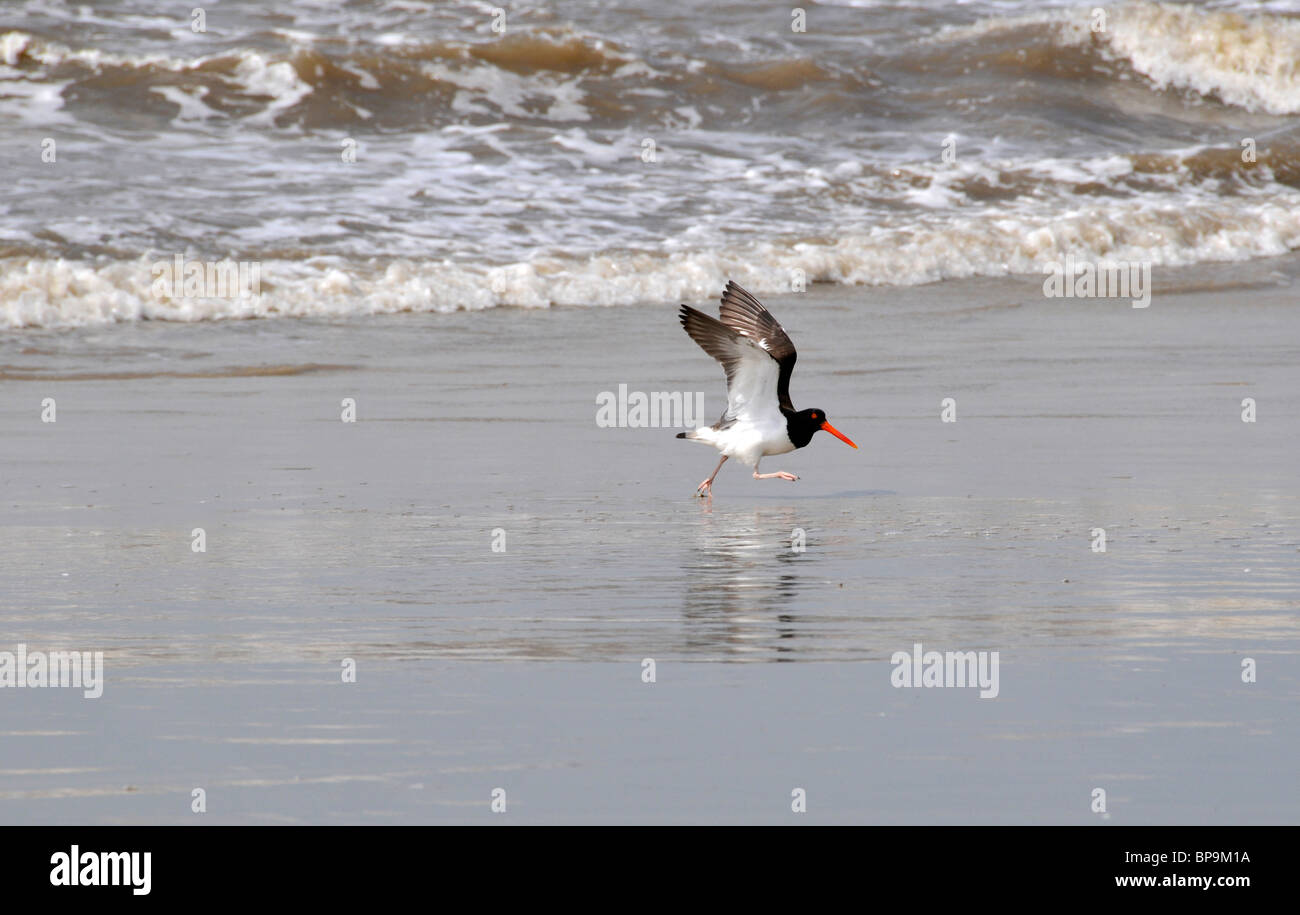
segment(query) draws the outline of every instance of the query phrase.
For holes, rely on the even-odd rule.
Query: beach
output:
[[[1298,384],[1295,290],[1300,260],[1292,257],[1154,271],[1152,304],[1045,298],[1040,277],[982,278],[903,288],[821,286],[764,299],[800,347],[794,402],[822,408],[861,449],[825,437],[761,466],[798,473],[800,481],[751,480],[747,468],[724,466],[711,501],[692,497],[716,456],[665,428],[604,428],[595,421],[601,391],[703,391],[707,421],[723,407],[722,371],[679,330],[675,305],[177,323],[146,322],[1,337],[6,636],[33,649],[103,651],[104,693],[93,701],[70,689],[6,690],[0,820],[9,823],[1127,823],[1292,823],[1298,815],[1290,775],[1298,678],[1296,416],[1286,400]],[[892,656],[923,650],[999,653],[999,691],[895,687]],[[41,422],[43,399],[55,399],[57,421]],[[191,811],[193,789],[206,791],[206,813]],[[1256,422],[1242,422],[1244,397],[1257,402]],[[792,791],[803,788],[807,813],[792,812]],[[1243,659],[1257,664],[1256,682],[1243,682]]]
[[[149,0],[48,1],[0,6],[0,785],[3,825],[708,824],[1251,826],[1300,822],[1294,775],[1300,678],[1300,521],[1300,3],[1016,0],[772,3],[407,0],[237,0],[176,10]],[[695,495],[719,454],[678,434],[717,422],[734,447],[706,499]],[[798,350],[783,414],[790,350],[756,306],[719,303],[733,281],[768,307]],[[734,323],[720,326],[679,315],[683,303]],[[190,879],[159,855],[159,879]]]

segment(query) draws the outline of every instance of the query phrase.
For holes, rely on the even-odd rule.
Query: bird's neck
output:
[[[793,411],[781,407],[781,411],[787,422],[787,435],[796,448],[802,448],[809,444],[816,429],[806,423],[800,422],[797,414]]]

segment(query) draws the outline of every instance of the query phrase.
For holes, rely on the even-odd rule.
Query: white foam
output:
[[[11,65],[23,56],[49,67],[70,61],[77,61],[95,70],[105,66],[140,67],[150,65],[179,72],[198,66],[212,58],[202,57],[194,59],[178,58],[160,54],[119,54],[93,49],[73,49],[60,43],[44,40],[24,32],[12,31],[0,37],[0,52],[5,54],[5,62]]]
[[[338,65],[341,69],[358,77],[360,88],[368,90],[378,90],[382,88],[380,83],[372,73],[357,66],[340,63]]]
[[[32,36],[21,32],[12,31],[0,36],[0,61],[9,66],[16,65],[20,57],[31,41]]]
[[[287,62],[273,62],[258,52],[243,52],[234,73],[249,95],[267,96],[272,100],[262,111],[248,118],[250,123],[263,123],[272,124],[279,113],[296,105],[313,92],[312,87],[301,79],[293,65]]]
[[[64,105],[63,92],[71,81],[31,81],[23,79],[2,79],[0,83],[0,101],[18,100],[19,104],[5,106],[4,117],[15,119],[28,126],[48,129],[55,125],[70,124],[75,122],[74,118],[62,110]]]
[[[1092,32],[1092,5],[984,19],[968,26],[942,28],[935,36],[936,41],[969,40],[1035,25],[1052,25],[1055,39],[1064,45],[1079,47],[1096,40],[1105,56],[1126,62],[1137,72],[1148,78],[1157,89],[1188,89],[1252,111],[1285,114],[1300,113],[1300,20],[1247,7],[1236,11],[1202,9],[1191,5],[1136,0],[1103,8],[1107,14],[1105,29]]]
[[[277,316],[333,316],[485,309],[500,305],[547,307],[552,305],[603,306],[700,300],[711,296],[730,277],[759,293],[789,291],[794,270],[802,270],[808,282],[904,286],[957,277],[1035,274],[1070,253],[1079,259],[1148,262],[1156,266],[1273,256],[1300,248],[1300,191],[1272,189],[1268,192],[1161,204],[1151,199],[1083,205],[1063,213],[1011,215],[992,209],[883,226],[818,241],[760,243],[663,252],[623,252],[576,258],[550,257],[497,266],[436,261],[397,260],[379,268],[362,259],[316,258],[309,261],[266,261],[261,264],[262,295],[256,299],[157,299],[153,293],[152,259],[98,263],[17,257],[0,262],[0,326],[11,328],[84,326],[142,319],[185,321]]]
[[[581,153],[585,162],[611,165],[620,161],[627,161],[631,159],[627,149],[614,144],[602,143],[590,138],[585,130],[574,127],[563,133],[557,133],[552,139],[553,143],[565,149]]]
[[[579,78],[557,79],[548,74],[520,74],[494,67],[475,66],[464,68],[452,68],[441,62],[424,64],[422,69],[430,78],[452,84],[460,88],[453,101],[453,110],[465,114],[504,115],[508,117],[560,121],[588,121],[592,117],[582,103],[586,95],[578,86]],[[527,103],[545,102],[545,111],[540,113]]]
[[[212,118],[219,117],[220,113],[203,103],[202,98],[208,94],[207,88],[203,86],[197,86],[191,93],[176,86],[156,86],[149,90],[160,95],[168,101],[178,106],[180,110],[177,115],[177,120],[183,121],[196,120],[206,120]]]
[[[285,61],[273,61],[261,52],[245,49],[189,58],[174,57],[162,54],[121,54],[92,49],[73,49],[56,42],[45,41],[23,32],[11,31],[0,37],[0,60],[11,66],[24,57],[50,67],[74,60],[98,72],[106,67],[140,68],[150,66],[175,72],[192,71],[214,60],[232,58],[236,60],[234,80],[247,94],[271,99],[267,107],[250,118],[252,123],[271,122],[281,112],[296,105],[312,92],[312,87],[300,79],[292,63]],[[186,104],[158,89],[168,99],[187,108]],[[197,108],[188,106],[189,115],[202,116]]]
[[[1215,96],[1229,104],[1276,114],[1300,113],[1300,22],[1283,17],[1210,11],[1182,5],[1143,2],[1120,7],[1106,33],[1107,48],[1117,56],[1127,59],[1134,69],[1148,77],[1158,88],[1175,87]]]

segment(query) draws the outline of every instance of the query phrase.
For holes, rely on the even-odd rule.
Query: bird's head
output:
[[[846,436],[833,427],[827,420],[825,412],[817,408],[799,411],[789,415],[788,423],[791,434],[791,439],[797,446],[802,447],[808,443],[816,431],[824,431],[828,432],[855,449],[859,447]]]

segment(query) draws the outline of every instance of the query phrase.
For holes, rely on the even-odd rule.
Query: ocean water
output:
[[[0,823],[793,822],[906,823],[1294,823],[1300,654],[1300,420],[1291,405],[1300,382],[1300,3],[1112,3],[994,2],[520,2],[368,0],[207,3],[199,31],[188,4],[29,0],[0,7],[0,649],[103,651],[104,691],[0,688]],[[762,467],[799,473],[799,482],[755,481],[730,461],[708,502],[691,495],[718,456],[664,428],[608,428],[594,420],[601,393],[619,390],[700,392],[708,420],[722,409],[722,372],[677,326],[676,303],[714,301],[728,278],[764,297],[800,347],[795,404],[824,408],[860,450],[823,437]],[[998,653],[999,695],[897,687],[890,659],[921,642],[927,649]],[[1042,270],[1065,259],[1149,264],[1153,301],[1046,298]],[[791,812],[791,790],[807,789],[808,816]],[[495,790],[509,791],[509,814],[492,812]],[[950,396],[960,421],[939,421]]]
[[[387,312],[652,303],[712,298],[728,277],[763,295],[790,290],[803,282],[900,286],[961,277],[1031,274],[1067,255],[1169,266],[1276,256],[1300,246],[1300,4],[1117,2],[1099,23],[1090,4],[1022,2],[808,3],[798,9],[771,3],[516,2],[499,18],[493,3],[390,0],[212,3],[198,32],[188,9],[166,12],[155,3],[30,0],[0,7],[0,328],[56,328],[150,319],[183,322],[271,315],[343,317]],[[155,265],[176,260],[256,264],[260,286],[256,296],[157,288]]]

